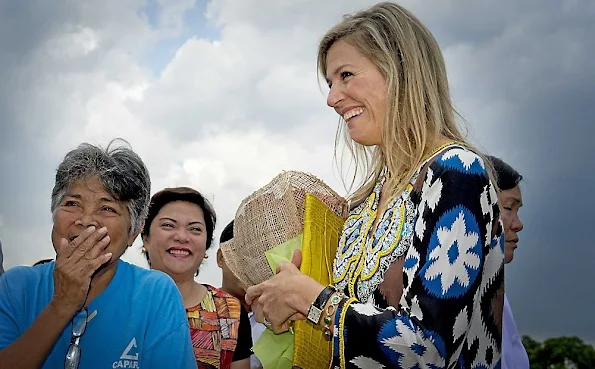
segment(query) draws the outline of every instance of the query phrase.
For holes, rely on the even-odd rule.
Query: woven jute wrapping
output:
[[[280,174],[269,183],[242,201],[236,213],[234,224],[234,235],[233,239],[220,245],[227,265],[239,280],[244,288],[261,283],[274,275],[266,259],[265,252],[302,234],[304,227],[305,198],[307,193],[311,194],[324,203],[327,208],[338,216],[344,219],[348,212],[348,206],[346,201],[322,181],[313,175],[296,171],[287,171]]]

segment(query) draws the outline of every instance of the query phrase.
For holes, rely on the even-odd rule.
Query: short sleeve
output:
[[[191,342],[189,328],[180,293],[171,279],[167,276],[159,274],[157,280],[150,284],[154,290],[152,303],[147,301],[148,306],[153,306],[152,317],[147,334],[146,346],[144,350],[142,367],[156,369],[169,367],[174,368],[196,368],[196,361]]]
[[[251,328],[250,321],[247,310],[241,305],[240,320],[237,344],[233,357],[232,361],[239,361],[248,358],[252,355],[252,345],[253,347]]]
[[[20,310],[22,315],[24,312],[15,305],[18,305],[17,296],[14,296],[14,291],[15,287],[19,287],[22,280],[19,276],[21,268],[14,268],[9,270],[0,277],[0,350],[10,345],[20,337],[21,333],[19,327],[19,321],[17,313]],[[15,286],[16,282],[19,286]]]

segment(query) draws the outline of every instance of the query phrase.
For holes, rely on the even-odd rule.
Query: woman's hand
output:
[[[271,328],[276,334],[288,331],[291,321],[305,318],[310,305],[325,287],[299,271],[298,266],[301,262],[301,253],[298,249],[294,255],[292,263],[284,262],[280,263],[276,275],[261,284],[247,288],[246,302],[252,305],[256,320],[262,323],[265,317],[271,324]]]
[[[276,319],[272,318],[273,322],[270,321],[269,318],[265,317],[263,310],[263,305],[259,303],[258,297],[256,300],[254,300],[251,306],[256,321],[264,324],[276,334],[284,333],[291,329],[294,321],[299,320],[304,320],[307,318],[298,312],[296,312],[288,318],[279,324]]]
[[[54,271],[54,295],[51,304],[55,310],[61,314],[72,316],[84,305],[90,286],[92,276],[100,267],[111,259],[112,253],[102,253],[109,244],[110,238],[105,227],[96,230],[94,225],[85,229],[80,235],[70,242],[63,238],[57,248],[57,253]]]

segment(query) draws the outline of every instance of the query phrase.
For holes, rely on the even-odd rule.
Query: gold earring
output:
[[[209,257],[208,253],[207,255],[206,253],[204,256],[204,259],[208,259]]]

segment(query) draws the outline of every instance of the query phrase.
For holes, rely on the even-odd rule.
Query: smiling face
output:
[[[344,40],[338,40],[328,49],[326,66],[327,74],[326,79],[330,88],[326,104],[334,109],[345,120],[351,138],[359,144],[369,146],[381,144],[382,128],[386,112],[387,88],[386,81],[374,63],[360,53],[358,49]]]
[[[198,205],[184,201],[174,201],[163,206],[151,223],[148,235],[143,237],[144,246],[149,255],[151,268],[162,271],[173,277],[192,278],[198,269],[203,260],[206,250],[207,235],[203,211]]]
[[[95,176],[73,182],[69,188],[59,205],[54,212],[54,222],[52,230],[52,242],[56,250],[62,238],[72,241],[89,226],[94,226],[98,229],[106,226],[110,239],[110,243],[103,253],[113,253],[112,259],[109,264],[104,265],[101,269],[105,269],[111,265],[115,265],[115,263],[136,238],[137,234],[130,235],[130,215],[126,204],[113,198],[105,189],[102,183]]]
[[[522,222],[519,217],[518,212],[523,203],[520,188],[518,185],[511,189],[501,191],[499,195],[499,199],[502,209],[502,214],[501,216],[505,232],[505,263],[509,263],[513,260],[515,251],[519,240],[518,233],[520,233],[524,227]]]

